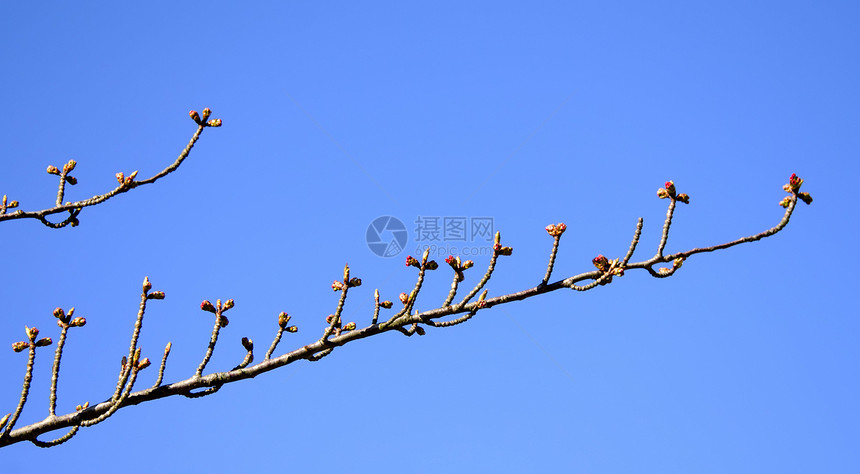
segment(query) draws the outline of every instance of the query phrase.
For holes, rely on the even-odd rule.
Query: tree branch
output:
[[[37,330],[27,329],[29,341],[12,344],[16,351],[28,349],[30,354],[21,401],[11,422],[0,435],[0,447],[23,441],[30,441],[41,447],[53,446],[70,439],[81,426],[88,426],[101,422],[120,408],[177,395],[194,398],[214,393],[226,384],[248,379],[301,360],[316,361],[329,354],[337,347],[386,332],[397,331],[409,336],[415,333],[424,334],[423,324],[433,327],[448,327],[465,322],[481,311],[565,288],[584,291],[608,284],[621,277],[629,270],[643,269],[653,276],[660,278],[671,276],[693,255],[724,249],[743,243],[752,242],[774,235],[787,226],[799,198],[808,204],[813,201],[810,195],[799,191],[802,180],[793,175],[784,189],[790,194],[779,203],[785,208],[785,213],[777,225],[762,232],[726,243],[663,255],[677,202],[689,203],[689,195],[676,193],[674,183],[670,180],[658,192],[659,198],[671,200],[655,256],[647,260],[629,263],[639,243],[644,220],[638,220],[632,241],[623,259],[609,259],[601,255],[591,260],[596,269],[549,283],[561,236],[567,227],[563,223],[547,226],[546,230],[554,240],[546,273],[537,285],[518,292],[487,298],[488,290],[484,289],[477,301],[469,302],[487,284],[496,268],[499,257],[512,255],[513,249],[501,245],[501,235],[496,234],[491,261],[482,278],[460,303],[452,305],[459,282],[465,278],[464,273],[474,263],[450,256],[446,260],[454,272],[454,282],[443,306],[423,312],[412,312],[427,271],[438,269],[436,261],[428,261],[428,252],[424,254],[421,261],[409,256],[405,264],[419,268],[417,283],[409,294],[401,293],[402,309],[385,322],[377,323],[380,308],[391,308],[391,301],[379,302],[379,291],[375,291],[375,306],[371,324],[357,330],[355,323],[341,324],[341,314],[347,299],[347,289],[361,285],[361,279],[350,277],[349,268],[345,266],[342,280],[335,280],[331,288],[341,292],[335,314],[328,317],[320,339],[277,357],[271,357],[284,332],[297,332],[296,326],[286,326],[291,318],[283,312],[278,315],[278,331],[263,361],[249,366],[253,359],[253,342],[246,338],[241,341],[247,352],[244,360],[232,370],[203,375],[203,371],[217,343],[219,330],[227,326],[227,319],[221,314],[234,306],[233,300],[201,303],[201,309],[216,314],[216,322],[205,357],[192,377],[167,385],[160,385],[170,345],[165,349],[156,385],[147,389],[131,392],[138,373],[149,365],[149,359],[141,359],[141,349],[135,345],[141,329],[147,299],[164,299],[164,292],[152,291],[148,277],[144,281],[142,298],[128,357],[124,357],[119,381],[113,395],[108,399],[94,406],[78,406],[75,412],[60,416],[54,416],[56,372],[54,376],[49,416],[43,420],[18,429],[11,429],[25,403],[32,370],[35,347],[50,344],[49,337],[36,342]],[[36,439],[39,435],[64,428],[72,428],[67,434],[51,442],[43,442]],[[66,316],[59,309],[53,314],[68,325],[72,311]],[[672,267],[653,270],[655,265],[672,262]],[[9,419],[8,415],[0,421],[0,431]],[[60,347],[54,365],[58,368]],[[587,280],[592,281],[585,285],[576,285]],[[463,315],[447,321],[443,318]],[[65,340],[65,328],[60,339]]]

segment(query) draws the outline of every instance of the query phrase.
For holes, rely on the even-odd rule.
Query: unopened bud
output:
[[[288,332],[292,333],[296,333],[298,330],[297,326],[290,326],[285,329]]]
[[[409,296],[404,292],[399,295],[399,300],[400,298],[401,303],[405,305],[408,301],[409,300]]]
[[[509,256],[512,255],[512,247],[502,247],[500,246],[496,249],[499,255]]]
[[[435,260],[431,260],[425,264],[425,268],[429,270],[434,270],[438,269],[438,265],[436,261]]]
[[[144,278],[142,289],[143,287],[143,292],[146,293],[151,290],[152,286],[148,276]]]
[[[474,261],[470,260],[466,260],[462,265],[462,269],[468,269],[474,266]]]
[[[72,176],[68,175],[63,179],[71,185],[76,185],[77,183],[77,179]]]
[[[781,206],[785,208],[788,208],[791,202],[791,198],[790,197],[786,197],[778,204]]]
[[[151,362],[149,358],[144,358],[137,364],[137,368],[138,370],[142,370],[146,368],[151,365]]]
[[[12,347],[15,352],[20,352],[28,348],[29,348],[29,342],[21,341],[12,344]]]
[[[657,192],[657,194],[660,199],[664,199],[670,197],[670,196],[668,192],[665,188],[659,188]]]
[[[351,322],[347,324],[343,327],[344,332],[345,331],[351,331],[356,329],[356,324],[355,322]]]
[[[49,337],[45,337],[35,342],[36,347],[38,347],[47,346],[52,344],[52,339]]]
[[[220,327],[224,328],[224,327],[228,326],[229,322],[229,320],[223,315],[218,319]]]
[[[335,316],[334,314],[331,314],[326,317],[326,323],[331,324]]]
[[[808,205],[810,205],[813,201],[813,199],[809,193],[805,192],[799,192],[798,194],[797,192],[798,198],[799,198]]]
[[[47,168],[47,173],[57,175],[61,174],[60,173],[59,169],[55,166],[53,165],[49,165]]]
[[[233,299],[229,299],[224,303],[223,310],[226,310],[224,311],[231,309],[233,306],[234,308],[234,301]]]
[[[240,340],[244,348],[249,352],[253,351],[253,341],[247,338],[248,337],[244,337]]]
[[[286,312],[281,312],[279,315],[278,321],[279,327],[283,328],[287,325],[291,318]]]
[[[211,110],[209,108],[205,108],[201,111],[200,116],[202,121],[204,121],[208,120],[208,119],[211,114]]]
[[[388,309],[392,307],[393,305],[392,301],[387,300],[379,303],[380,307]]]
[[[207,123],[208,126],[213,127],[218,127],[222,126],[222,120],[220,119],[212,119],[214,120],[209,120]]]
[[[86,319],[82,317],[78,317],[74,319],[69,323],[71,327],[72,326],[79,327],[83,327],[86,323]]]
[[[794,192],[798,192],[800,188],[803,183],[803,180],[799,178],[796,174],[792,174],[790,178],[789,185],[792,191]]]
[[[115,176],[117,180],[120,185],[124,184],[124,173],[120,172],[117,172]]]
[[[362,282],[363,281],[359,278],[353,278],[349,280],[349,286],[352,287],[356,287],[361,286]]]
[[[416,326],[416,333],[420,336],[424,336],[426,333],[424,328],[420,326]]]
[[[343,282],[335,280],[332,284],[331,286],[333,291],[341,291],[343,288]]]
[[[64,319],[65,315],[64,311],[62,308],[58,307],[53,311],[53,316],[59,319]]]
[[[676,196],[676,200],[682,202],[686,204],[689,204],[690,199],[688,195],[684,193],[683,193]]]
[[[676,190],[673,180],[672,182],[671,180],[666,182],[664,186],[666,190],[670,196],[674,196],[676,192]]]
[[[31,341],[35,339],[38,335],[39,334],[39,330],[35,327],[31,328],[25,326],[25,332]]]
[[[7,206],[7,208],[14,208],[18,207],[19,203],[17,200],[12,200]]]
[[[76,165],[76,161],[74,160],[69,160],[63,167],[63,172],[67,173],[73,171]]]
[[[592,260],[593,265],[600,271],[606,271],[609,265],[608,259],[604,255],[599,255]]]
[[[416,259],[410,255],[406,257],[406,266],[412,266],[418,268],[420,267],[420,262]]]
[[[191,110],[190,112],[189,110],[189,115],[192,120],[199,124],[201,123],[200,117],[197,111]]]
[[[147,300],[148,299],[152,299],[163,300],[165,297],[165,293],[162,291],[154,291],[146,295]]]
[[[213,313],[217,312],[215,307],[211,302],[207,300],[203,300],[200,305],[201,310],[206,311]]]

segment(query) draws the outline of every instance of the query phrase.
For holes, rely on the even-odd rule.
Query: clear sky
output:
[[[149,177],[174,160],[195,129],[187,110],[209,107],[225,126],[207,131],[178,173],[81,213],[79,227],[51,231],[35,221],[3,222],[0,297],[0,413],[14,411],[27,356],[9,350],[28,324],[57,339],[53,308],[75,306],[88,325],[71,331],[60,374],[58,412],[109,398],[130,336],[144,275],[168,298],[150,304],[140,343],[146,356],[157,359],[168,340],[174,343],[165,378],[168,383],[191,377],[206,348],[213,320],[198,309],[201,299],[236,299],[209,370],[227,370],[242,360],[241,336],[255,340],[259,360],[275,334],[279,311],[290,313],[300,332],[284,336],[276,355],[317,340],[339,297],[329,287],[347,262],[364,284],[350,293],[343,318],[364,327],[371,319],[374,287],[388,300],[413,287],[416,270],[403,265],[406,256],[432,244],[439,263],[449,253],[478,253],[464,284],[474,285],[488,260],[481,234],[421,239],[417,223],[489,220],[514,254],[501,260],[488,286],[490,297],[531,287],[542,279],[552,241],[543,226],[567,222],[554,276],[560,278],[591,270],[594,255],[623,256],[640,215],[646,223],[635,262],[654,255],[667,205],[655,192],[669,178],[692,200],[677,210],[667,252],[720,243],[770,228],[782,217],[783,184],[796,172],[816,202],[799,207],[786,231],[759,242],[691,258],[672,279],[657,280],[638,270],[586,294],[566,290],[481,312],[467,324],[408,338],[394,332],[350,344],[317,363],[300,362],[197,400],[173,398],[124,409],[62,446],[45,450],[23,443],[0,450],[2,471],[63,468],[64,472],[256,472],[320,470],[346,472],[860,472],[860,393],[856,278],[849,251],[856,245],[860,91],[860,8],[856,2],[431,2],[322,3],[318,2],[150,2],[7,2],[0,10],[0,143],[0,191],[29,211],[52,206],[57,182],[44,168],[76,159],[78,185],[68,189],[68,200],[85,198],[112,188],[118,171]],[[367,247],[367,226],[380,216],[395,216],[408,232],[403,252],[386,259]],[[39,350],[31,395],[18,426],[46,417],[52,350]],[[445,264],[429,277],[416,309],[432,309],[443,302],[452,274]],[[153,384],[157,370],[142,371],[139,388]]]

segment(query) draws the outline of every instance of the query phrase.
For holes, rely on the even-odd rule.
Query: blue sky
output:
[[[177,173],[82,213],[80,227],[53,231],[33,221],[3,222],[4,270],[0,275],[0,381],[0,412],[14,410],[26,357],[7,349],[29,325],[56,339],[52,308],[73,306],[89,323],[70,334],[60,376],[58,412],[109,398],[130,335],[144,275],[168,298],[150,305],[140,343],[146,356],[158,358],[166,341],[174,342],[165,381],[189,378],[205,351],[212,322],[198,307],[202,299],[236,299],[209,368],[226,371],[242,360],[241,336],[253,338],[260,359],[275,331],[279,311],[290,312],[300,331],[284,337],[277,354],[317,340],[338,299],[329,287],[347,261],[364,285],[350,293],[344,317],[363,326],[371,321],[374,287],[388,300],[411,288],[416,272],[402,263],[425,244],[465,252],[487,244],[478,240],[433,242],[416,240],[417,217],[489,217],[515,253],[501,261],[488,287],[491,296],[533,287],[543,276],[552,241],[543,228],[549,223],[567,222],[554,276],[560,278],[588,271],[595,255],[622,256],[640,215],[646,222],[636,262],[655,253],[666,205],[654,192],[669,178],[693,200],[677,210],[667,250],[671,252],[728,241],[772,227],[781,217],[782,185],[796,172],[816,202],[800,206],[786,231],[763,241],[692,258],[670,279],[656,280],[640,270],[587,293],[563,291],[482,312],[467,324],[410,338],[390,333],[350,344],[320,362],[295,364],[197,400],[172,398],[125,409],[62,446],[43,451],[24,443],[0,450],[3,466],[139,472],[222,472],[325,469],[352,472],[856,472],[859,468],[858,322],[849,250],[855,245],[860,103],[856,6],[855,2],[547,2],[529,6],[514,2],[325,4],[315,2],[114,4],[32,2],[4,6],[0,14],[3,72],[0,76],[1,191],[30,211],[51,206],[57,184],[44,168],[75,158],[78,183],[67,198],[82,199],[112,189],[117,171],[150,177],[172,161],[195,130],[186,112],[209,106],[225,126],[208,130]],[[365,237],[368,225],[378,216],[396,216],[410,230],[405,252],[387,259],[370,252]],[[39,352],[30,399],[18,426],[47,415],[51,351]],[[416,307],[431,310],[443,301],[452,276],[443,268],[431,274]],[[479,256],[465,283],[474,284],[488,258]],[[156,370],[146,370],[138,386],[152,385]]]

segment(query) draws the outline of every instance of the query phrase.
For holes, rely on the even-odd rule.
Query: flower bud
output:
[[[144,278],[142,289],[143,287],[143,292],[146,293],[151,290],[152,286],[148,276]]]
[[[65,181],[69,183],[71,185],[76,185],[77,183],[77,179],[72,176],[68,175],[64,177]]]
[[[675,269],[679,268],[683,265],[684,259],[683,257],[679,257],[673,260],[673,268]]]
[[[212,119],[214,120],[209,120],[207,123],[208,126],[213,127],[220,127],[222,124],[222,120],[220,119]]]
[[[208,108],[204,108],[201,112],[200,116],[202,121],[204,121],[208,120],[208,119],[211,114],[211,110]]]
[[[12,347],[15,352],[20,352],[28,348],[29,348],[29,342],[24,341],[20,341],[12,344]]]
[[[343,290],[344,284],[343,286],[343,282],[335,280],[332,284],[331,286],[333,291],[339,291]]]
[[[659,188],[657,192],[657,194],[660,199],[664,199],[670,197],[670,196],[668,192],[665,188]]]
[[[58,307],[53,311],[53,316],[59,319],[63,319],[65,318],[65,314],[62,308]]]
[[[72,227],[75,227],[79,225],[79,220],[76,218],[71,218],[69,222]]]
[[[810,205],[813,201],[813,199],[809,193],[805,192],[799,192],[798,194],[797,192],[798,198],[799,198],[808,205]]]
[[[609,264],[608,260],[604,255],[599,255],[592,260],[593,265],[600,271],[607,271]]]
[[[285,328],[286,324],[287,325],[291,318],[286,312],[282,312],[279,314],[278,323],[280,328]]]
[[[415,331],[416,329],[416,333],[420,336],[424,336],[426,333],[424,328],[420,326],[416,326]]]
[[[407,256],[406,261],[406,266],[412,266],[417,268],[421,267],[419,261],[410,255],[411,256]]]
[[[229,322],[229,321],[226,316],[221,315],[218,319],[220,327],[222,327],[223,328],[228,326]]]
[[[790,178],[789,185],[792,191],[796,193],[797,192],[798,192],[803,182],[803,180],[799,178],[796,174],[792,174]]]
[[[38,329],[34,327],[33,328],[29,328],[25,326],[25,332],[30,340],[35,340],[39,333]]]
[[[361,286],[362,282],[363,281],[359,278],[353,278],[349,280],[349,287],[356,287]]]
[[[138,370],[142,370],[146,368],[151,365],[151,362],[149,358],[144,358],[137,364],[137,368]]]
[[[503,255],[508,256],[512,255],[512,247],[505,247],[497,246],[499,247],[495,250],[497,251],[499,255]]]
[[[666,182],[664,186],[670,197],[671,196],[675,196],[676,192],[676,190],[673,180],[672,182],[671,180]]]
[[[124,173],[120,172],[117,172],[115,176],[117,180],[120,185],[124,184]]]
[[[200,305],[201,310],[206,311],[213,313],[217,312],[215,307],[211,302],[207,300],[203,300]]]
[[[253,351],[253,341],[247,338],[248,337],[244,337],[240,340],[244,348],[249,352]]]
[[[683,193],[676,196],[676,200],[682,202],[686,204],[689,204],[689,199],[690,199],[688,195],[684,193]]]
[[[234,308],[234,301],[233,299],[229,299],[224,303],[223,308],[224,311],[231,309],[233,306]]]
[[[83,327],[86,323],[86,319],[82,317],[78,317],[74,319],[69,323],[71,327],[72,326],[79,327]]]
[[[18,207],[19,203],[17,200],[12,200],[7,206],[7,208],[14,208]]]
[[[52,344],[52,339],[49,337],[45,337],[35,342],[36,347],[38,347],[47,346]]]
[[[47,168],[47,173],[57,175],[61,174],[60,173],[59,169],[55,166],[53,165],[49,165]]]
[[[788,208],[791,202],[791,198],[790,197],[786,197],[778,204],[784,208]]]
[[[387,309],[390,309],[393,305],[392,301],[387,300],[379,303],[380,307]]]
[[[564,223],[560,223],[555,225],[552,224],[547,226],[545,229],[549,234],[549,235],[554,237],[558,237],[562,235],[566,229],[566,225]]]
[[[474,261],[470,260],[466,260],[462,265],[462,269],[468,269],[474,266]]]
[[[438,265],[436,261],[432,260],[425,264],[425,268],[429,270],[434,270],[438,269]]]
[[[335,316],[334,314],[331,314],[326,317],[326,323],[331,324]]]
[[[63,172],[66,173],[70,172],[74,169],[76,165],[76,161],[74,160],[69,160],[63,167]]]
[[[345,331],[351,331],[356,329],[356,327],[357,327],[355,322],[351,322],[347,324],[343,327],[344,332]]]
[[[290,326],[286,328],[286,331],[292,333],[296,333],[298,330],[297,326]]]
[[[148,299],[152,299],[163,300],[165,297],[165,293],[162,291],[154,291],[146,295],[147,300]]]
[[[199,124],[201,123],[200,117],[197,111],[191,110],[190,112],[189,110],[189,115],[192,120]]]
[[[402,304],[406,305],[409,299],[409,296],[404,292],[399,295],[399,298]]]

